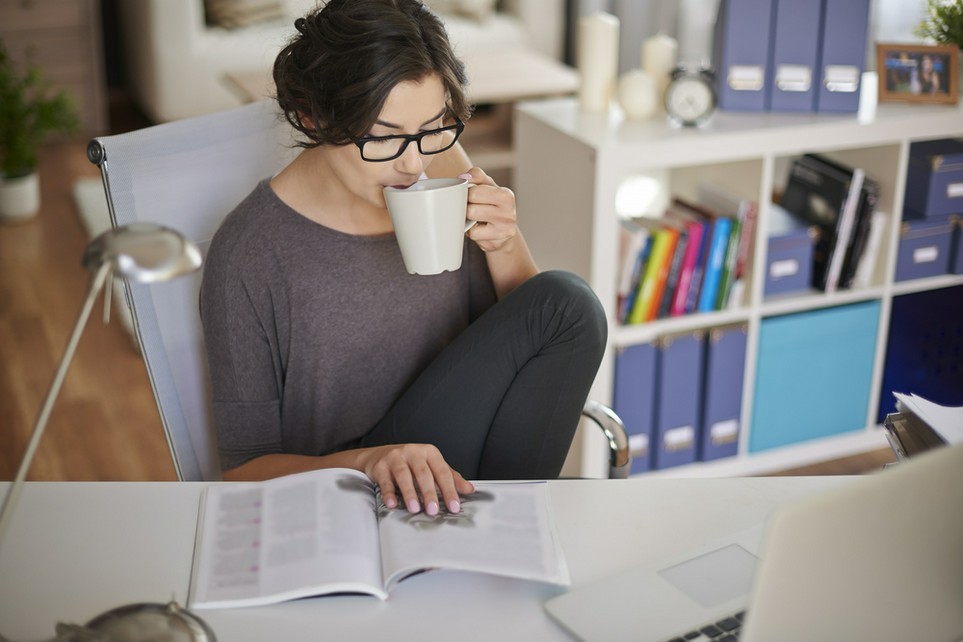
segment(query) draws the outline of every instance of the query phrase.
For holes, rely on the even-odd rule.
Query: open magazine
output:
[[[568,569],[555,534],[546,483],[475,483],[476,493],[462,497],[460,513],[441,512],[436,516],[385,507],[376,486],[362,473],[348,469],[324,469],[259,482],[213,485],[206,488],[201,499],[188,601],[189,608],[222,608],[251,606],[334,593],[367,593],[386,600],[393,586],[408,575],[430,569],[474,571],[563,585],[570,584]]]

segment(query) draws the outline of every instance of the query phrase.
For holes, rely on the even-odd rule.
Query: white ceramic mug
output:
[[[410,274],[429,275],[460,269],[462,263],[465,232],[476,222],[466,220],[469,182],[460,178],[434,178],[421,180],[407,188],[385,187],[383,192],[406,268]]]

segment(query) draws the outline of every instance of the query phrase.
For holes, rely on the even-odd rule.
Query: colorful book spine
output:
[[[758,207],[755,201],[746,200],[741,203],[739,216],[742,221],[738,255],[736,261],[736,271],[735,276],[737,280],[743,279],[746,274],[746,269],[752,253],[753,248],[758,212]]]
[[[628,324],[634,324],[640,323],[654,319],[658,304],[664,288],[670,263],[679,235],[679,231],[670,227],[661,227],[654,234],[653,246],[646,267],[645,272],[640,282],[638,295],[629,315]]]
[[[722,272],[718,289],[716,296],[715,307],[716,310],[721,310],[727,307],[728,298],[731,287],[735,279],[736,264],[741,236],[742,222],[736,218],[732,222],[727,246],[723,262]]]
[[[630,288],[622,303],[619,313],[620,322],[624,324],[629,323],[629,317],[635,305],[638,295],[641,282],[645,272],[654,242],[653,236],[646,231],[641,249],[636,254]]]
[[[645,256],[644,252],[649,236],[649,230],[628,219],[622,219],[620,230],[620,273],[617,288],[617,300],[619,320],[624,322],[629,302],[638,286],[640,275],[644,266]]]
[[[686,314],[686,303],[696,275],[696,266],[703,244],[703,239],[705,232],[706,224],[693,221],[687,224],[687,240],[679,274],[679,278],[672,296],[669,312],[669,316],[680,316]]]
[[[698,303],[704,281],[705,268],[712,241],[712,222],[705,222],[703,229],[702,243],[697,256],[692,278],[686,300],[685,313],[687,314],[695,312],[698,307]]]
[[[733,221],[727,217],[718,217],[713,224],[712,238],[704,270],[702,287],[700,291],[697,310],[701,312],[707,312],[715,310],[717,296]]]
[[[680,231],[676,245],[673,252],[664,289],[661,298],[655,318],[666,318],[670,316],[670,310],[678,283],[681,276],[681,268],[689,240],[688,225]]]

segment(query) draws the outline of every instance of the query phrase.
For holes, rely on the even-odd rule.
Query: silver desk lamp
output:
[[[152,223],[136,223],[104,232],[89,243],[83,257],[83,266],[92,272],[88,294],[46,397],[19,468],[0,509],[0,547],[11,516],[50,414],[97,296],[110,276],[115,273],[124,278],[146,284],[168,281],[198,269],[201,264],[201,255],[197,247],[176,231]],[[174,605],[157,605],[146,604],[125,606],[103,614],[84,627],[67,627],[56,640],[78,639],[93,640],[135,639],[130,637],[96,636],[113,626],[130,628],[129,614],[135,613],[134,623],[138,630],[145,630],[143,624],[161,618],[167,627],[176,621],[180,628],[188,628],[199,634],[189,639],[214,639],[205,624]],[[109,287],[105,299],[105,317],[109,308]]]

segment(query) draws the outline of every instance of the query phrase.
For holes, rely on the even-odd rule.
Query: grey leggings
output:
[[[467,479],[557,478],[567,454],[586,398],[599,366],[606,345],[607,325],[602,307],[590,286],[573,274],[553,270],[538,274],[511,292],[476,320],[429,365],[374,428],[360,442],[363,447],[397,443],[430,443],[438,447],[448,463]]]

